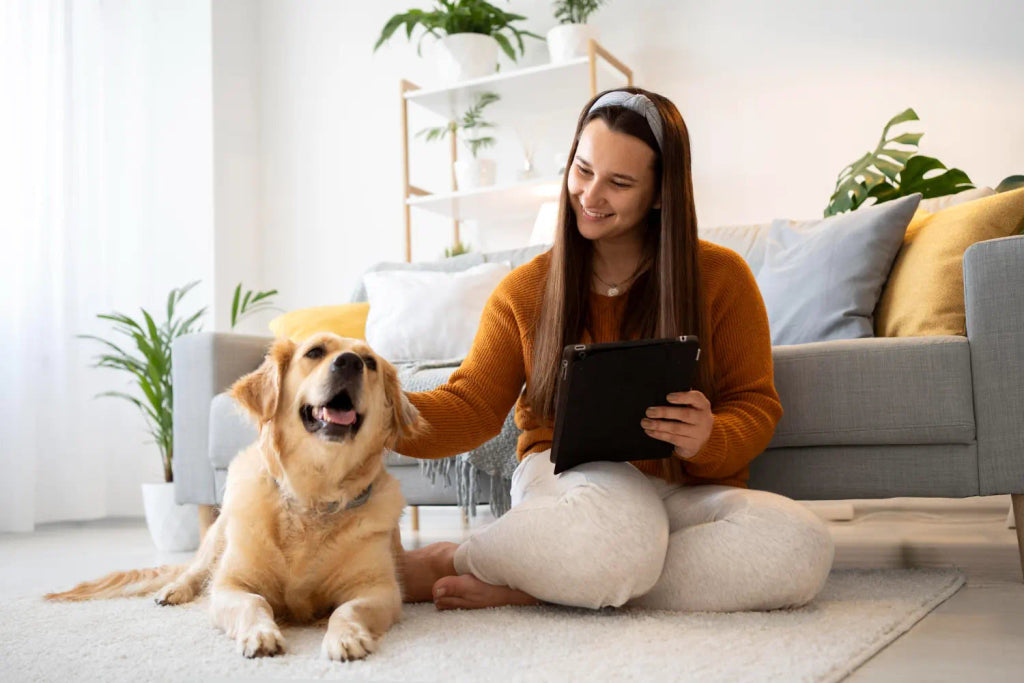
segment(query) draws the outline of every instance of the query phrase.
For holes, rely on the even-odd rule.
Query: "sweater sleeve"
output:
[[[737,255],[732,260],[735,266],[722,269],[727,280],[718,283],[722,300],[710,299],[712,327],[712,348],[715,360],[714,380],[716,389],[712,407],[714,422],[708,441],[691,459],[684,461],[684,469],[694,476],[711,479],[731,477],[744,468],[768,446],[783,411],[774,383],[772,351],[768,319],[765,306],[752,272],[743,259]]]
[[[498,435],[508,414],[521,392],[525,379],[525,365],[522,339],[511,302],[510,281],[508,276],[492,293],[485,305],[471,348],[463,362],[450,376],[446,383],[430,391],[407,393],[409,400],[419,411],[426,426],[418,435],[400,440],[393,449],[399,453],[419,459],[436,459],[470,451]]]

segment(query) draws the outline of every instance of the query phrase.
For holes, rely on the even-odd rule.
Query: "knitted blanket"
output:
[[[488,498],[491,512],[496,517],[500,517],[511,507],[510,492],[512,475],[518,463],[516,449],[519,430],[514,421],[514,408],[507,416],[501,432],[492,439],[471,451],[446,458],[419,461],[420,470],[436,487],[438,476],[443,478],[445,488],[456,487],[458,505],[471,516],[476,516],[476,506],[482,494]],[[423,362],[395,363],[403,388],[410,392],[428,391],[444,384],[463,359],[457,359]]]

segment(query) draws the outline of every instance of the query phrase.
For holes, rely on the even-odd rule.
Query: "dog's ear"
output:
[[[387,407],[390,413],[393,438],[394,442],[400,438],[414,435],[424,426],[418,410],[409,400],[406,394],[403,390],[395,368],[389,362],[381,362],[382,376]]]
[[[296,347],[295,343],[290,340],[282,339],[273,343],[259,368],[236,381],[230,389],[230,394],[255,420],[260,427],[273,418],[277,411],[283,378]]]

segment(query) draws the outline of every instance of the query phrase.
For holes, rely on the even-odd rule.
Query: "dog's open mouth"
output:
[[[307,431],[311,433],[317,432],[326,437],[334,439],[341,439],[357,433],[363,421],[363,416],[357,413],[347,390],[342,390],[324,405],[314,406],[307,404],[300,409],[300,416]]]

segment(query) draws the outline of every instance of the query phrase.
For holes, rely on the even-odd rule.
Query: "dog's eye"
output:
[[[365,366],[368,368],[366,369],[373,371],[377,369],[376,360],[371,356],[367,356],[363,358]]]
[[[321,346],[315,346],[310,349],[304,354],[305,357],[314,360],[322,358],[325,354],[325,349]]]

